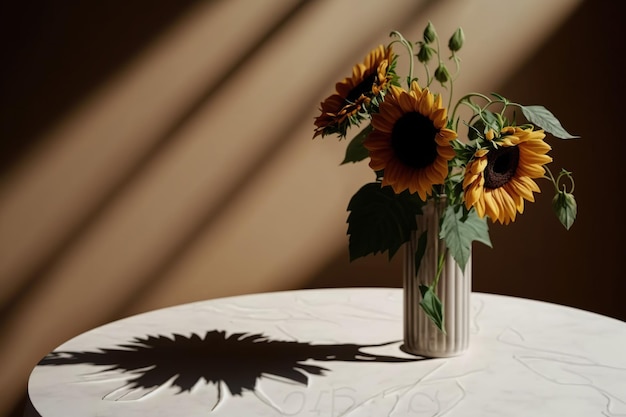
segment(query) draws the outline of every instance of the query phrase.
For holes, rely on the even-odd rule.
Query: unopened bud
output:
[[[435,29],[433,24],[429,21],[427,26],[424,31],[423,36],[425,43],[432,43],[436,38],[437,37]]]
[[[431,58],[433,53],[433,49],[429,46],[425,44],[422,44],[419,51],[418,52],[417,57],[419,61],[423,63],[427,63]]]
[[[459,27],[454,33],[450,39],[448,45],[450,51],[454,52],[458,51],[462,48],[464,40],[464,34],[462,28]]]
[[[444,64],[440,64],[435,71],[434,75],[436,80],[443,84],[449,80],[450,79],[450,75],[445,65]]]

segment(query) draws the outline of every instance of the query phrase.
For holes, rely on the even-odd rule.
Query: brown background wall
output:
[[[444,38],[459,24],[466,30],[467,46],[463,52],[463,82],[458,90],[497,91],[522,104],[543,104],[557,114],[567,129],[583,138],[567,142],[550,139],[556,164],[575,172],[579,219],[567,233],[550,213],[550,193],[543,193],[512,226],[491,226],[492,248],[474,246],[474,289],[566,304],[626,320],[626,283],[622,269],[624,223],[618,193],[625,146],[620,134],[621,99],[626,93],[618,61],[624,38],[620,25],[625,16],[615,1],[530,1],[507,5],[494,1],[396,1],[391,8],[381,2],[340,2],[274,1],[261,5],[243,0],[190,1],[91,4],[25,4],[2,5],[0,87],[0,347],[1,414],[21,411],[27,376],[40,357],[66,339],[96,325],[142,311],[183,302],[249,292],[325,286],[401,286],[400,264],[379,256],[348,263],[345,232],[345,205],[356,188],[371,177],[365,166],[337,167],[343,148],[331,140],[311,142],[312,120],[318,103],[339,78],[394,27],[415,40],[429,18]]]

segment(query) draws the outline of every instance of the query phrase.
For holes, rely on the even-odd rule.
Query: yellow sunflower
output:
[[[394,70],[395,62],[395,56],[390,45],[386,47],[380,45],[369,53],[363,62],[354,66],[351,75],[335,85],[336,92],[324,100],[320,105],[321,114],[313,121],[316,127],[314,137],[320,135],[324,136],[337,133],[341,137],[345,137],[347,129],[352,124],[357,125],[362,119],[361,110],[368,110],[372,99],[379,97],[387,90],[396,77]]]
[[[397,194],[407,189],[412,193],[418,193],[423,202],[431,194],[433,185],[443,184],[448,172],[448,162],[456,155],[451,143],[457,136],[456,132],[447,128],[447,109],[442,106],[442,99],[440,95],[435,96],[427,89],[421,89],[416,82],[412,82],[409,92],[395,86],[391,87],[377,113],[372,116],[373,131],[364,142],[364,147],[369,150],[370,167],[376,171],[384,170],[382,185],[390,185]]]
[[[507,224],[515,220],[517,212],[523,213],[524,207],[524,200],[534,202],[533,192],[540,192],[540,188],[532,179],[543,177],[546,171],[543,165],[551,162],[552,158],[546,154],[552,149],[544,140],[545,135],[543,130],[535,130],[531,128],[505,127],[497,139],[493,131],[488,132],[487,139],[495,142],[496,146],[477,150],[472,161],[467,166],[464,178],[463,186],[465,194],[465,204],[468,209],[473,206],[481,218],[487,215],[494,221]]]

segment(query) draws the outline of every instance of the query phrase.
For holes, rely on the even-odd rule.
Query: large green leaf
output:
[[[557,118],[548,110],[545,107],[537,105],[533,105],[531,106],[520,106],[525,117],[532,123],[556,137],[563,139],[569,139],[578,138],[579,136],[572,135],[565,130]]]
[[[465,211],[462,206],[448,206],[444,211],[440,233],[440,238],[444,239],[447,247],[450,253],[462,270],[464,270],[471,253],[471,246],[473,241],[478,241],[490,247],[491,243],[489,236],[486,218],[481,219],[476,213],[475,210]]]
[[[404,243],[409,240],[411,231],[416,229],[416,215],[421,213],[422,202],[417,196],[411,194],[407,191],[396,195],[390,187],[381,187],[381,183],[375,182],[364,185],[352,198],[348,206],[350,213],[348,217],[349,252],[351,260],[372,254],[387,252],[390,259]]]
[[[367,149],[362,145],[364,141],[373,129],[371,124],[363,129],[351,140],[347,147],[345,157],[341,164],[345,164],[349,162],[355,163],[360,161],[368,157],[369,153]]]

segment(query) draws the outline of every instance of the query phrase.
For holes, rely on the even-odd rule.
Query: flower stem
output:
[[[433,291],[437,288],[440,277],[442,273],[443,267],[444,262],[447,254],[448,249],[446,248],[443,253],[441,253],[440,252],[438,261],[436,274],[435,279],[432,285]]]
[[[450,84],[450,88],[449,95],[448,104],[447,108],[450,108],[452,103],[453,93],[453,87],[454,83],[452,79],[451,78],[449,82]]]
[[[546,165],[543,166],[549,176],[543,176],[552,182],[555,188],[555,192],[559,193],[561,191],[559,185],[563,177],[569,179],[571,187],[569,191],[570,195],[574,193],[575,183],[571,172],[562,169],[558,176],[555,178],[548,166]],[[567,192],[566,186],[567,185],[563,184],[563,192]]]
[[[450,108],[452,104],[453,92],[453,86],[454,82],[459,75],[460,73],[460,61],[459,59],[453,51],[453,53],[452,58],[454,62],[456,67],[456,71],[454,76],[450,78],[450,86],[449,99],[447,108],[449,109]]]
[[[399,38],[398,40],[392,42],[392,44],[396,42],[400,42],[407,50],[409,57],[409,71],[407,77],[407,86],[410,90],[411,79],[412,81],[413,75],[414,59],[413,52],[413,48],[411,43],[405,39],[401,33],[397,31],[390,32],[390,36],[395,36]]]
[[[460,98],[457,102],[453,110],[450,120],[454,120],[458,109],[461,104],[467,104],[470,108],[475,109],[475,105],[472,103],[471,98],[476,97],[482,98],[488,102],[487,106],[491,104],[492,100],[487,96],[483,94],[474,92],[466,95]]]
[[[438,257],[437,268],[435,278],[432,284],[433,291],[435,291],[438,285],[439,280],[442,273],[443,267],[444,262],[448,252],[448,248],[444,241],[440,239],[436,239]],[[436,213],[438,213],[439,221],[439,229],[441,229],[441,217],[440,208],[441,200],[447,198],[440,193],[437,193],[434,197],[435,200],[434,203]],[[442,245],[446,248],[442,251],[440,250]]]

